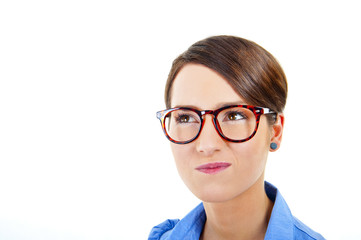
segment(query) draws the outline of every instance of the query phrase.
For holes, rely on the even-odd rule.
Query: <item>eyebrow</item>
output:
[[[236,102],[224,102],[217,104],[215,108],[213,109],[218,109],[223,107],[235,105],[246,105],[248,104],[242,101],[238,101]],[[202,109],[194,105],[177,105],[171,108],[180,108],[182,107],[191,108],[199,110],[211,110],[209,109]]]

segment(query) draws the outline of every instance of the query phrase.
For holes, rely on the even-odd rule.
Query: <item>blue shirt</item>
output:
[[[267,195],[274,203],[264,240],[321,240],[325,238],[308,227],[292,215],[285,201],[279,192],[274,186],[267,182],[265,182],[265,190]],[[175,219],[171,220],[167,220],[153,228],[149,236],[148,240],[198,240],[202,232],[206,219],[205,211],[202,203],[201,203],[181,220]]]

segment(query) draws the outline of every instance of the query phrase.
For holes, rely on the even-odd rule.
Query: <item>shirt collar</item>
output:
[[[281,194],[279,192],[277,188],[271,184],[265,181],[265,190],[267,195],[274,204],[271,215],[268,225],[265,237],[264,239],[266,240],[293,239],[293,217],[290,210]]]
[[[206,215],[204,209],[203,204],[201,203],[187,215],[177,224],[176,225],[170,234],[167,239],[178,240],[198,240],[202,232],[206,219]]]
[[[265,191],[267,195],[274,204],[264,240],[293,239],[293,217],[285,201],[280,193],[276,187],[269,183],[265,181]],[[167,239],[178,240],[198,240],[202,232],[206,219],[206,215],[204,209],[203,204],[201,203],[180,221],[176,225],[173,230],[169,234]]]

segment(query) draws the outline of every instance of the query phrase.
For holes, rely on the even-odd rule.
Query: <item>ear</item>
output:
[[[272,128],[271,139],[270,143],[275,143],[277,144],[277,148],[275,149],[271,149],[270,147],[270,151],[273,152],[277,151],[281,144],[283,131],[284,123],[284,117],[283,113],[279,113],[281,114],[278,114],[276,122],[273,124],[271,128]]]

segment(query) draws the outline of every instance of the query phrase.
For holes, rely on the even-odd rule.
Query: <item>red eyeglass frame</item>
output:
[[[253,138],[257,131],[259,126],[260,119],[263,114],[276,114],[278,113],[268,108],[249,105],[231,105],[227,106],[214,110],[202,110],[202,111],[195,109],[186,107],[182,107],[172,108],[164,110],[158,111],[155,116],[160,120],[162,128],[164,133],[168,139],[170,141],[177,144],[186,144],[196,140],[199,136],[203,128],[205,120],[202,118],[207,114],[213,115],[213,124],[217,132],[222,139],[232,142],[236,143],[240,143],[245,142]],[[229,108],[234,108],[239,107],[248,109],[252,111],[256,118],[256,125],[254,130],[252,134],[248,137],[244,139],[238,140],[231,139],[225,136],[222,132],[217,119],[218,114],[222,111]],[[187,141],[177,141],[171,138],[167,132],[165,124],[165,119],[168,114],[176,110],[183,110],[181,109],[192,111],[196,113],[200,118],[201,124],[198,132],[195,137]]]

